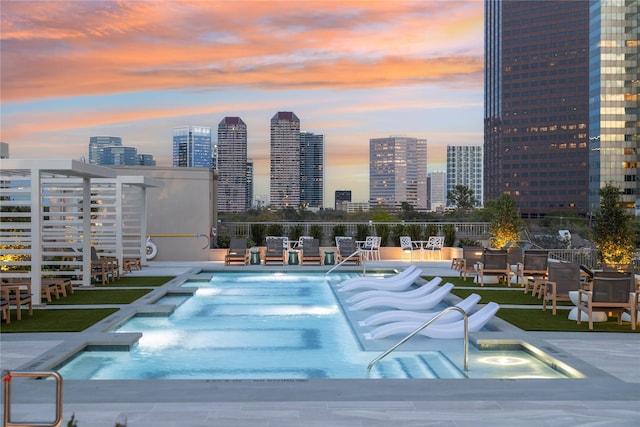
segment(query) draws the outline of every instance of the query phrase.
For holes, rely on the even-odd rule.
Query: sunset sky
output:
[[[171,165],[172,128],[185,125],[210,126],[217,135],[217,124],[226,116],[240,116],[248,126],[248,154],[255,164],[255,194],[262,200],[268,199],[270,118],[278,111],[293,111],[301,119],[301,130],[325,135],[325,205],[333,206],[334,190],[353,190],[353,201],[368,200],[369,139],[398,135],[428,139],[428,171],[444,170],[446,145],[482,144],[483,124],[483,1],[390,1],[304,1],[21,1],[1,0],[1,103],[0,140],[9,144],[11,158],[87,158],[89,137],[103,135],[123,137],[123,145],[136,147],[139,153],[153,154],[159,165]]]

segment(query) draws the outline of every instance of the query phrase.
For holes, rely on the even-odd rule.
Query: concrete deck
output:
[[[462,379],[448,380],[310,380],[241,381],[199,380],[64,381],[64,426],[74,413],[79,427],[113,427],[117,418],[126,416],[128,427],[245,426],[482,426],[577,426],[581,425],[614,426],[635,426],[640,424],[640,334],[584,333],[532,333],[513,328],[508,334],[536,345],[587,375],[585,379],[521,380]],[[39,369],[44,363],[92,338],[105,339],[98,326],[77,334],[0,334],[0,365],[1,369],[24,370]],[[14,385],[12,420],[52,420],[54,412],[51,381],[31,381],[27,391]],[[259,269],[265,266],[225,267],[220,262],[198,263],[151,262],[149,266],[131,275],[185,275],[194,268]],[[413,262],[431,275],[452,276],[448,261]],[[405,261],[367,263],[372,267],[401,267],[409,264]]]

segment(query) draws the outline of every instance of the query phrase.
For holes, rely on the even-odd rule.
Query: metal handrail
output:
[[[339,267],[345,263],[353,257],[361,252],[359,248],[356,251],[351,254],[339,263],[333,267],[328,271],[325,274],[325,276],[332,272]],[[361,255],[361,258],[363,266],[363,274],[365,271],[365,264],[364,259]]]
[[[8,427],[57,427],[61,425],[63,416],[62,411],[63,400],[62,393],[63,388],[62,385],[63,381],[61,376],[57,372],[17,371],[2,371],[2,380],[4,383],[4,422],[3,426]],[[11,381],[13,377],[53,377],[56,382],[56,417],[53,423],[49,423],[19,422],[15,423],[10,421],[11,397]]]
[[[454,305],[443,310],[434,317],[422,325],[399,342],[371,361],[367,367],[368,373],[374,365],[403,344],[412,338],[421,331],[448,312],[452,310],[460,311],[464,318],[464,371],[468,372],[468,314],[461,308]]]

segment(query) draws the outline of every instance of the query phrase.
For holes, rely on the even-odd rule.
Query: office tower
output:
[[[254,207],[254,164],[251,160],[246,163],[246,174],[247,190],[246,205],[248,209]]]
[[[104,163],[108,161],[105,157],[105,147],[122,147],[122,137],[106,136],[94,136],[90,137],[89,146],[89,164],[102,165],[109,163]]]
[[[334,204],[334,210],[347,210],[345,204],[352,201],[352,194],[351,190],[336,190],[334,194],[335,194],[334,199],[335,199]]]
[[[447,160],[446,189],[445,196],[454,190],[456,186],[463,185],[471,190],[476,201],[475,206],[481,208],[483,199],[483,148],[481,145],[461,146],[453,146],[447,145]],[[446,204],[450,206],[448,199]]]
[[[109,166],[134,166],[138,165],[138,158],[137,149],[133,147],[119,146],[102,147],[102,153],[98,157],[99,164]]]
[[[156,162],[152,154],[138,154],[138,165],[143,166],[156,166]]]
[[[300,204],[306,207],[321,208],[324,204],[324,135],[319,135],[309,132],[300,132]]]
[[[408,203],[416,209],[427,210],[427,140],[400,136],[391,136],[387,138],[370,139],[370,205],[387,205],[393,208],[400,208],[403,202]]]
[[[640,125],[640,103],[639,36],[638,25],[640,10],[640,2],[636,0],[603,0],[590,2],[589,18],[590,22],[589,41],[590,45],[589,94],[589,210],[597,209],[600,205],[599,190],[610,183],[621,189],[623,202],[629,213],[637,215],[640,204],[639,179],[640,171],[640,141],[638,129]]]
[[[429,174],[429,204],[428,209],[432,211],[442,211],[446,205],[447,199],[446,185],[447,179],[447,174],[442,171],[434,171]]]
[[[271,120],[270,139],[270,202],[272,207],[278,209],[289,207],[296,209],[300,206],[300,122],[297,116],[292,112],[277,112]]]
[[[199,126],[184,126],[173,129],[173,167],[200,167],[211,168],[211,155],[212,149],[211,128]]]
[[[217,160],[218,180],[218,212],[244,212],[247,208],[247,126],[240,117],[225,117],[218,125]]]
[[[587,131],[589,102],[589,55],[588,49],[589,1],[554,1],[486,0],[485,5],[485,73],[484,150],[484,201],[495,199],[505,192],[513,196],[523,217],[537,218],[555,211],[587,212],[589,208],[588,164],[589,160]]]

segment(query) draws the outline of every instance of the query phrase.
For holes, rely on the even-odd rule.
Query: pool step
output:
[[[377,375],[381,378],[415,378],[419,379],[438,378],[464,378],[465,376],[461,369],[439,352],[410,356],[391,357],[378,363],[374,368]]]

